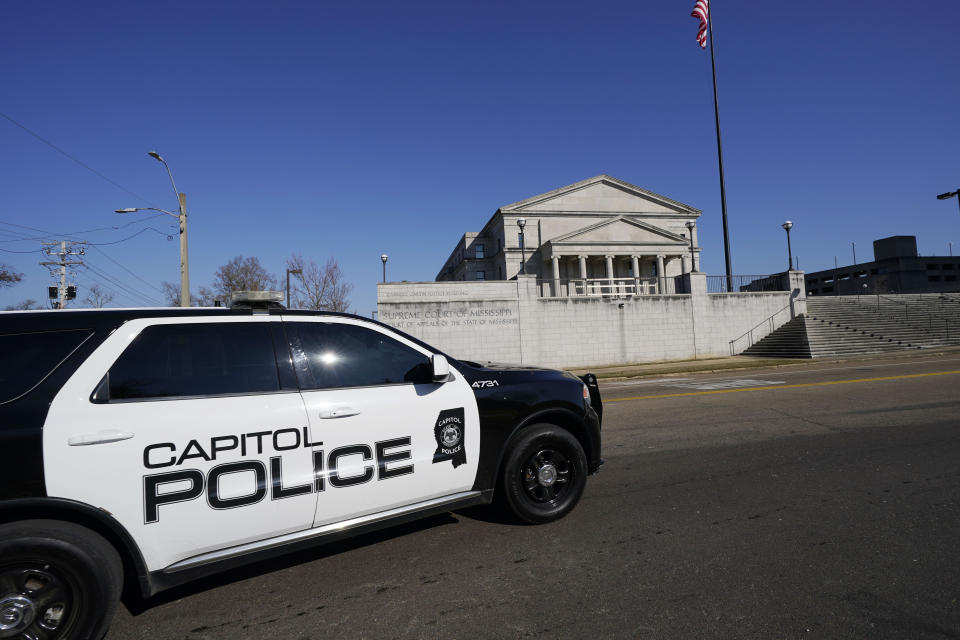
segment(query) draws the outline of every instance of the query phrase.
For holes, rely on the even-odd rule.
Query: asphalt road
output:
[[[536,527],[506,523],[485,509],[460,512],[298,554],[179,589],[145,601],[129,597],[119,611],[108,639],[385,638],[888,638],[923,639],[960,638],[960,356],[939,356],[680,376],[601,384],[605,402],[603,471],[589,480],[581,505],[564,521]]]

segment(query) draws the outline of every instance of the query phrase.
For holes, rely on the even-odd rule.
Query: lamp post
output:
[[[302,275],[302,269],[291,269],[287,268],[286,271],[286,306],[289,310],[290,306],[290,274],[298,275]]]
[[[388,255],[383,253],[380,257],[381,260],[383,265],[383,282],[386,283],[386,264],[388,259]]]
[[[524,229],[526,222],[525,218],[520,217],[517,221],[518,226],[520,230],[520,239],[521,257],[520,274],[525,274],[525,242]]]
[[[175,193],[177,194],[179,206],[179,214],[153,207],[148,207],[117,209],[115,213],[131,213],[139,211],[152,210],[167,214],[178,219],[180,242],[180,273],[181,277],[180,298],[180,307],[190,307],[189,271],[188,260],[187,225],[186,195],[177,190],[170,168],[162,157],[155,151],[151,151],[147,154],[162,163],[166,169]]]
[[[793,270],[793,261],[791,244],[790,239],[790,231],[793,225],[792,221],[786,220],[782,225],[783,229],[786,231],[788,247],[788,271]]]
[[[693,231],[695,227],[695,221],[688,221],[684,224],[689,231],[690,239],[691,265],[691,272],[697,271],[695,261],[695,256],[693,235]]]
[[[936,196],[938,200],[946,200],[953,197],[958,197],[958,205],[960,205],[960,189],[952,192],[943,193]]]

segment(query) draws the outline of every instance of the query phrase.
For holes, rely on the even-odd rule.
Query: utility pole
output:
[[[56,309],[65,309],[67,300],[76,298],[76,285],[67,285],[67,266],[83,264],[82,260],[68,260],[73,256],[82,256],[85,252],[84,246],[86,242],[61,241],[59,242],[40,243],[47,248],[43,251],[48,255],[56,255],[59,260],[41,262],[40,266],[59,267],[59,285],[55,287],[49,287],[49,298],[57,298]],[[80,245],[78,251],[73,248]],[[58,245],[59,251],[54,250]],[[54,275],[53,269],[50,274]]]

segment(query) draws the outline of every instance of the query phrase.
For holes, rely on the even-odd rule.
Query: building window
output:
[[[871,275],[878,275],[879,273],[879,269],[875,268],[874,268],[870,270]]]
[[[928,277],[928,282],[938,282],[941,280],[940,276],[932,275]]]
[[[939,270],[939,265],[937,264],[926,264],[926,269],[929,270]]]
[[[484,244],[476,244],[475,247],[475,259],[484,259]]]
[[[956,281],[957,277],[956,275],[945,275],[942,279],[946,282],[952,282]]]
[[[835,290],[834,289],[831,285],[831,287],[824,287],[821,292],[822,293],[831,293]]]
[[[475,279],[478,280],[485,280],[485,271],[481,270],[477,270],[475,273]]]
[[[943,270],[953,270],[955,267],[955,265],[953,264],[943,264],[942,267]]]

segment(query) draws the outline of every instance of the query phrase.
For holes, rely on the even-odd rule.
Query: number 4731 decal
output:
[[[499,386],[499,382],[496,380],[478,380],[473,382],[471,386],[474,388],[479,388],[494,387]]]

